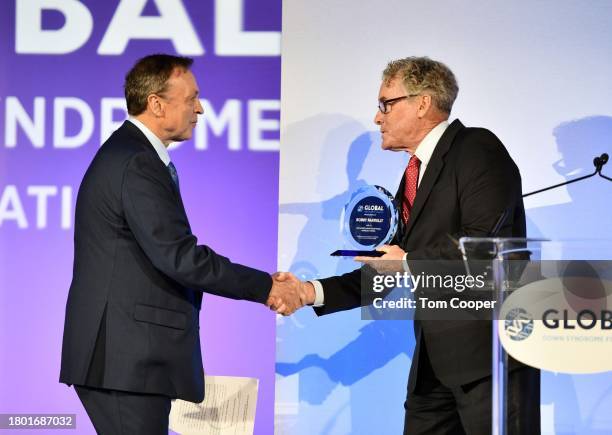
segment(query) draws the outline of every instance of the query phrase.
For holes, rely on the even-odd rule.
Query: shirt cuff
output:
[[[408,253],[405,253],[402,260],[403,270],[409,274],[411,274],[411,272],[407,261],[407,257]]]
[[[313,285],[315,292],[315,298],[314,303],[311,305],[315,307],[323,306],[324,304],[324,293],[322,284],[319,281],[316,280],[312,281],[307,281],[309,282]]]

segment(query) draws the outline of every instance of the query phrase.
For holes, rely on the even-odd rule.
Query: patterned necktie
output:
[[[167,167],[169,171],[170,175],[178,190],[180,190],[179,186],[179,182],[178,175],[176,168],[172,162],[170,162]]]
[[[405,179],[404,196],[402,208],[402,217],[404,224],[407,224],[416,194],[419,175],[420,161],[414,154],[410,160],[405,172]]]

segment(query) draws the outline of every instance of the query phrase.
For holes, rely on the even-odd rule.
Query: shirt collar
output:
[[[145,126],[142,122],[135,118],[130,116],[128,120],[136,126],[146,137],[149,141],[164,164],[164,165],[168,166],[171,160],[167,149],[163,143],[149,128]]]
[[[434,151],[437,144],[445,131],[449,125],[448,119],[440,123],[429,132],[425,137],[419,144],[414,154],[418,158],[422,165],[427,166],[430,159]]]

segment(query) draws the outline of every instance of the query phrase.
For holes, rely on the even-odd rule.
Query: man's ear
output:
[[[147,106],[153,115],[157,117],[164,117],[165,109],[163,101],[158,95],[154,94],[150,94],[147,98]]]
[[[419,118],[423,118],[429,111],[433,110],[433,101],[431,95],[425,94],[419,96],[419,104],[417,110],[417,114]]]

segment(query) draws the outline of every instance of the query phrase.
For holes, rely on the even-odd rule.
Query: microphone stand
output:
[[[611,178],[601,173],[603,167],[608,161],[609,157],[607,153],[604,153],[599,156],[593,159],[593,163],[595,168],[594,172],[588,175],[584,176],[548,187],[524,194],[523,193],[523,198],[546,191],[559,187],[583,180],[598,175],[603,178],[609,181],[612,181],[612,178]]]

